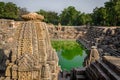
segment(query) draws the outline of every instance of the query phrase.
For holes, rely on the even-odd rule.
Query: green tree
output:
[[[120,27],[120,1],[118,0],[116,3],[115,8],[116,15],[117,17],[116,18],[118,27],[119,25]]]
[[[8,4],[7,2],[4,8],[4,17],[10,19],[17,19],[18,17],[18,8],[15,3],[14,5],[12,2],[8,2]]]
[[[108,14],[107,19],[108,23],[113,26],[119,25],[118,24],[120,17],[119,19],[119,14],[120,10],[119,12],[120,8],[119,10],[120,5],[119,1],[120,2],[119,0],[110,0],[110,1],[105,3],[105,7]]]
[[[92,23],[92,19],[91,14],[87,14],[83,13],[81,14],[79,15],[81,16],[79,16],[77,21],[79,21],[79,25],[83,25],[90,24]]]
[[[114,8],[114,3],[111,1],[107,2],[106,1],[105,6],[107,14],[107,21],[108,25],[116,25],[115,16],[116,14]]]
[[[99,8],[95,8],[93,11],[92,17],[94,25],[107,25],[106,20],[107,16],[106,9],[103,7]]]
[[[3,18],[4,16],[4,11],[5,3],[4,2],[0,2],[0,18]]]
[[[81,13],[74,8],[76,7],[70,6],[69,7],[64,9],[60,15],[60,21],[62,25],[77,25],[79,23],[76,23],[77,19],[80,14]]]
[[[25,8],[23,8],[17,7],[17,5],[11,2],[6,3],[4,2],[0,2],[0,18],[11,19],[17,20],[21,20],[21,15],[28,13],[27,9]]]
[[[105,2],[104,7],[97,8],[96,7],[93,11],[92,17],[94,25],[102,25],[113,26],[120,25],[120,0],[110,0],[107,2]]]
[[[59,18],[58,13],[50,11],[41,10],[36,13],[43,15],[45,18],[45,20],[44,21],[48,23],[58,24],[59,22]]]

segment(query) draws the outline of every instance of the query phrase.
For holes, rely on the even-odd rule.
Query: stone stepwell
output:
[[[89,28],[83,27],[76,31],[76,29],[72,30],[72,28],[65,28],[65,34],[68,37],[64,37],[64,35],[62,35],[57,34],[58,35],[57,40],[61,35],[61,38],[63,37],[64,39],[68,38],[72,39],[73,38],[78,38],[78,42],[83,42],[86,47],[90,50],[92,50],[90,46],[96,46],[98,51],[94,55],[94,51],[93,51],[88,55],[86,65],[84,68],[76,68],[70,71],[71,72],[63,71],[59,72],[60,70],[58,64],[58,59],[55,51],[51,46],[49,35],[51,35],[52,34],[48,30],[47,24],[38,20],[36,21],[32,20],[36,17],[32,18],[31,16],[27,17],[31,19],[31,21],[23,21],[3,20],[5,19],[0,20],[0,80],[120,80],[120,51],[120,45],[119,47],[120,40],[119,35],[120,37],[120,28],[109,28],[111,29],[104,27],[95,27]],[[64,30],[60,31],[55,31],[55,32],[52,33],[53,37],[56,35],[56,32],[59,32],[64,34]],[[73,36],[69,37],[69,35],[71,35],[74,30]],[[67,32],[70,34],[66,34]]]
[[[100,59],[92,63],[88,66],[84,68],[80,69],[82,68],[76,68],[70,71],[72,72],[68,73],[70,72],[66,72],[60,73],[59,77],[60,76],[59,80],[120,80],[120,58],[115,57],[111,56],[105,56]]]

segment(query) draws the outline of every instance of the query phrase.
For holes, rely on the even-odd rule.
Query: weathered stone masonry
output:
[[[12,49],[12,55],[8,57],[11,57],[11,61],[10,59],[5,60],[7,61],[6,66],[5,72],[4,74],[0,79],[7,80],[41,80],[58,80],[59,67],[58,64],[58,58],[56,53],[54,49],[52,49],[48,33],[47,26],[44,22],[39,22],[29,21],[25,22],[21,22],[18,24],[22,26],[17,27],[16,32],[15,30],[15,35],[13,37],[14,41],[13,45],[14,44],[11,49]]]
[[[119,51],[120,47],[119,46],[119,42],[120,28],[102,27],[94,27],[90,28],[84,27],[80,28],[64,27],[59,28],[55,27],[51,27],[43,22],[34,21],[28,21],[18,22],[11,20],[0,20],[0,80],[119,80],[120,78],[120,62]],[[86,61],[86,67],[82,68],[76,68],[72,70],[69,72],[63,71],[58,77],[59,70],[58,63],[58,59],[55,51],[51,46],[49,35],[53,38],[58,39],[75,39],[79,36],[78,40],[81,41],[83,45],[91,51]],[[91,50],[91,46],[96,46],[98,47],[93,47]],[[48,34],[48,33],[48,28],[50,32],[50,34]],[[56,34],[57,32],[57,37],[55,36]],[[109,55],[113,55],[111,56],[107,56]],[[116,56],[118,57],[113,57]]]

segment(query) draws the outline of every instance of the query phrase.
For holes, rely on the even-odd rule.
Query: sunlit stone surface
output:
[[[5,45],[9,46],[7,51],[7,47],[2,44],[1,47],[4,48],[5,46],[5,50],[0,50],[1,51],[0,53],[3,58],[1,58],[0,63],[1,63],[0,68],[0,80],[58,80],[58,74],[60,69],[59,68],[58,63],[58,59],[57,55],[55,51],[51,46],[51,43],[49,38],[48,31],[46,23],[38,21],[29,21],[19,22],[15,22],[16,24],[13,26],[17,26],[16,27],[12,27],[12,25],[9,29],[9,24],[11,24],[11,21],[8,23],[8,21],[2,21],[2,22],[1,26],[5,25],[5,22],[8,29],[5,29],[6,31],[8,30],[11,32],[12,32],[13,36],[12,35],[7,33],[6,35],[11,35],[2,41],[8,40],[8,42],[4,43]],[[13,22],[15,21],[12,21]],[[20,25],[17,25],[18,24]],[[13,33],[12,31],[13,30]],[[3,40],[3,37],[2,38]]]
[[[20,24],[22,24],[22,26],[17,29],[19,29],[16,36],[17,42],[17,54],[12,54],[15,56],[13,57],[12,55],[12,62],[7,65],[6,76],[12,76],[12,79],[25,80],[57,80],[58,68],[58,60],[57,56],[55,52],[52,48],[50,44],[50,42],[47,29],[46,24],[42,22],[25,22]],[[53,58],[49,59],[51,55],[51,57]],[[10,74],[7,73],[11,72],[10,73]],[[13,70],[10,70],[11,69]]]

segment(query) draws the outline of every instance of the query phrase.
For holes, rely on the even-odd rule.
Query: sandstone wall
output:
[[[86,31],[85,26],[60,26],[48,25],[49,33],[51,39],[77,39],[78,37],[83,35],[85,31]]]

